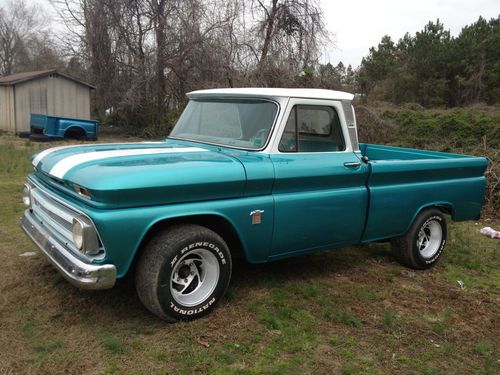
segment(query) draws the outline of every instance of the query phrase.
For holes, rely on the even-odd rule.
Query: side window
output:
[[[324,106],[296,105],[292,109],[279,145],[279,151],[284,152],[322,152],[345,151],[345,144],[339,118],[336,111],[331,107]]]

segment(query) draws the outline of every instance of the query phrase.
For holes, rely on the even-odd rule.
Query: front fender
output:
[[[88,210],[87,214],[91,217],[96,226],[106,251],[106,257],[94,262],[100,264],[114,264],[117,269],[117,277],[121,278],[127,273],[139,249],[143,239],[154,226],[160,222],[167,220],[209,215],[221,217],[232,225],[242,244],[242,249],[247,260],[252,263],[259,263],[267,260],[271,244],[274,216],[272,195],[202,202],[110,210]],[[260,210],[264,211],[261,224],[252,224],[250,212],[255,210]]]

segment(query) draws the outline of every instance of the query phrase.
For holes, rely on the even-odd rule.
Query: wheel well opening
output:
[[[65,138],[80,139],[86,137],[86,133],[84,129],[80,127],[76,126],[72,126],[65,131],[64,136]]]
[[[244,253],[242,244],[240,239],[232,225],[225,219],[216,215],[198,215],[196,216],[184,217],[180,218],[166,219],[157,223],[151,227],[143,239],[135,255],[129,271],[135,270],[137,260],[144,249],[152,238],[153,238],[159,233],[172,225],[187,224],[196,224],[208,228],[222,237],[228,246],[233,259],[246,259]]]
[[[444,204],[440,205],[433,206],[435,207],[442,211],[445,214],[449,215],[453,217],[453,210],[452,206]]]

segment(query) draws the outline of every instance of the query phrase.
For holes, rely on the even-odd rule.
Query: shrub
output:
[[[379,103],[377,107],[356,106],[360,142],[384,144],[433,150],[468,154],[487,157],[489,161],[488,169],[485,174],[488,181],[484,213],[493,216],[500,216],[500,156],[499,152],[500,144],[500,113],[498,109],[493,107],[483,107],[458,108],[443,110],[424,110],[407,106],[401,109]]]

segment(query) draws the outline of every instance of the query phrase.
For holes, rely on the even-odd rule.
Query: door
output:
[[[274,233],[270,257],[274,258],[331,246],[340,246],[359,242],[364,227],[367,207],[368,193],[365,183],[368,175],[368,167],[352,149],[340,102],[293,99],[289,101],[287,122],[280,134],[277,150],[271,155],[275,170],[275,183],[273,189],[275,212]]]

